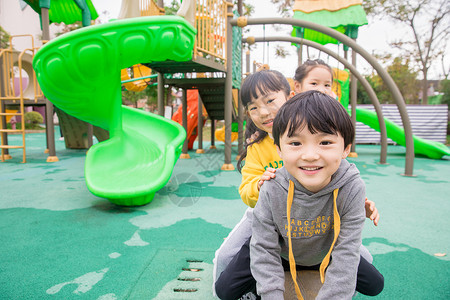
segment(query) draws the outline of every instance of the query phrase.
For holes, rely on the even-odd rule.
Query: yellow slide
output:
[[[136,92],[143,91],[147,86],[148,85],[146,80],[150,80],[148,79],[140,79],[142,80],[138,80],[130,82],[123,83],[123,85],[127,90]],[[132,70],[133,72],[134,78],[139,78],[149,76],[151,75],[151,69],[141,64],[137,64],[132,66]],[[132,79],[131,78],[128,73],[128,68],[126,68],[121,70],[121,81],[124,81]]]

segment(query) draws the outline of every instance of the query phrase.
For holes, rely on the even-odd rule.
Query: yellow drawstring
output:
[[[336,241],[340,231],[340,217],[337,210],[336,200],[338,195],[338,189],[333,190],[333,204],[334,226],[334,238],[331,246],[327,254],[324,258],[321,264],[319,269],[320,271],[320,278],[323,285],[325,278],[325,277],[324,273],[329,263],[331,253]]]
[[[290,274],[291,272],[292,279],[294,283],[295,291],[299,300],[303,300],[303,298],[296,280],[297,274],[295,261],[292,250],[291,231],[290,212],[292,204],[294,191],[294,183],[291,181],[289,181],[289,186],[287,204],[287,212],[288,232],[289,254]]]
[[[289,258],[290,272],[293,280],[296,293],[299,300],[304,300],[301,293],[296,279],[297,279],[296,265],[292,249],[291,230],[291,223],[290,219],[292,202],[293,202],[294,190],[294,183],[291,181],[289,181],[289,186],[287,202],[287,212],[288,232],[289,254]],[[330,248],[330,249],[320,265],[320,272],[321,282],[324,283],[324,274],[325,270],[328,265],[330,256],[334,245],[336,241],[340,231],[340,218],[337,210],[336,201],[338,193],[338,189],[333,190],[333,204],[334,226],[334,239]]]

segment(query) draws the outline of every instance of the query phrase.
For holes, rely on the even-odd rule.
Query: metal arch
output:
[[[263,37],[265,38],[258,37],[254,38],[254,42],[261,42],[265,41],[272,42],[289,42],[299,44],[303,44],[317,49],[325,53],[334,58],[340,62],[354,74],[356,78],[360,81],[362,85],[365,89],[368,94],[377,114],[378,120],[380,127],[381,150],[380,153],[380,164],[385,164],[387,155],[387,134],[385,122],[383,116],[382,109],[378,99],[370,84],[367,81],[356,69],[350,62],[333,51],[329,49],[318,43],[300,38],[296,37],[275,36],[273,37]],[[246,38],[243,38],[242,41],[247,42]]]
[[[383,69],[381,65],[365,50],[349,37],[333,29],[311,22],[303,20],[288,18],[247,18],[247,25],[280,24],[303,27],[318,31],[336,39],[351,48],[363,57],[377,72],[386,84],[391,93],[398,108],[402,121],[404,129],[406,150],[405,161],[405,176],[413,176],[414,154],[414,144],[411,125],[404,100],[398,88],[387,71]],[[233,19],[229,21],[231,26],[237,26],[237,19]]]

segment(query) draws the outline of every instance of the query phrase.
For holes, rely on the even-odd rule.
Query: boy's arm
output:
[[[347,192],[348,194],[340,210],[341,226],[339,235],[331,255],[331,261],[326,271],[324,284],[319,293],[316,299],[351,299],[355,291],[356,287],[357,272],[360,258],[360,253],[359,251],[362,240],[361,235],[365,219],[364,198],[365,200],[365,188],[362,180],[357,180],[354,185],[348,188],[343,193]]]
[[[276,227],[272,218],[272,214],[265,188],[263,187],[260,194],[259,200],[253,212],[252,231],[252,236],[250,246],[250,250],[251,272],[257,282],[257,291],[262,297],[262,299],[283,299],[284,287],[284,271],[281,263],[279,237]]]

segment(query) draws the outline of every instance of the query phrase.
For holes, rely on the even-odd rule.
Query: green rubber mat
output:
[[[136,207],[120,207],[87,191],[84,175],[85,150],[67,150],[56,133],[56,147],[59,162],[46,163],[45,136],[42,132],[26,135],[27,163],[21,164],[21,150],[10,150],[12,159],[0,164],[0,299],[212,299],[212,260],[215,252],[232,228],[241,218],[246,208],[238,196],[240,174],[236,171],[224,172],[219,170],[223,162],[223,144],[217,143],[217,150],[209,150],[209,144],[204,143],[205,155],[189,151],[191,159],[178,161],[168,184],[156,194],[154,200],[148,205]],[[376,228],[367,221],[363,233],[363,241],[374,257],[374,264],[385,277],[385,290],[375,299],[450,299],[450,223],[449,219],[450,167],[449,157],[439,160],[416,157],[414,168],[415,177],[403,177],[405,151],[403,147],[388,146],[388,165],[378,165],[380,147],[357,145],[358,158],[348,159],[357,164],[366,183],[368,197],[375,202],[381,213],[380,225]],[[21,136],[9,135],[10,144],[20,143]],[[237,147],[234,143],[232,157],[236,157]],[[354,299],[364,299],[363,295],[356,295]]]

